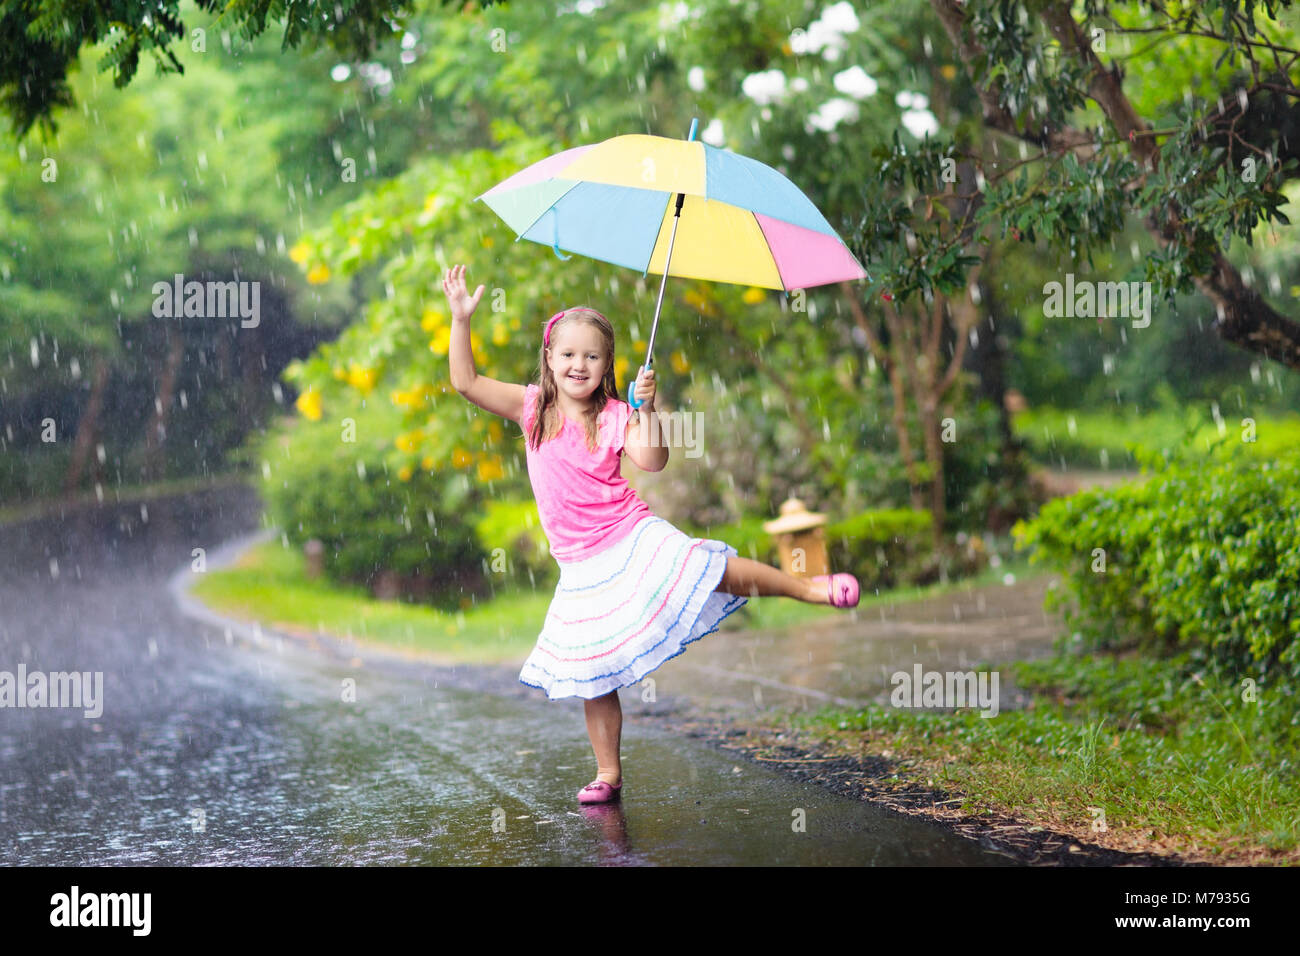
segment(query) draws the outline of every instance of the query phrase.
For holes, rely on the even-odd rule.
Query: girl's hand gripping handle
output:
[[[628,404],[634,409],[639,409],[642,405],[653,402],[657,390],[652,366],[654,360],[648,356],[646,363],[639,372],[637,378],[629,384],[628,395],[629,395]],[[637,399],[638,383],[641,383],[641,392],[644,398]]]

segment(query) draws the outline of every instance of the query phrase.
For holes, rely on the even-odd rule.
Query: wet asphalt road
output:
[[[288,640],[196,619],[182,612],[168,583],[189,567],[193,547],[206,548],[210,567],[219,565],[222,544],[259,528],[262,509],[252,490],[235,486],[165,500],[103,505],[0,528],[0,672],[103,672],[103,714],[87,719],[81,709],[0,707],[0,851],[10,865],[231,865],[288,864],[583,865],[587,864],[1006,865],[1009,861],[941,830],[732,759],[705,745],[629,721],[624,728],[625,800],[611,807],[579,808],[574,793],[595,774],[579,701],[552,702],[518,684],[511,669],[437,667],[332,648],[320,652]]]

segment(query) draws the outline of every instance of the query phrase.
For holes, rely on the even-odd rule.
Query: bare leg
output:
[[[597,778],[615,786],[621,782],[621,763],[620,752],[622,717],[621,705],[617,689],[605,695],[584,701],[587,728],[598,764]]]
[[[789,574],[780,569],[738,556],[728,557],[724,576],[715,590],[734,595],[750,597],[765,596],[788,596],[808,603],[829,604],[826,582],[815,583]]]

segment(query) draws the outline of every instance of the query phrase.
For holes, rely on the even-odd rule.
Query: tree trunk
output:
[[[95,445],[99,430],[98,422],[103,406],[103,399],[109,376],[109,364],[101,354],[96,354],[93,365],[90,394],[85,409],[79,419],[77,432],[73,445],[67,470],[62,485],[63,494],[68,497],[75,494],[88,458]]]
[[[159,480],[164,472],[162,451],[165,440],[165,427],[173,399],[177,377],[184,355],[184,340],[179,322],[175,329],[167,328],[168,351],[160,377],[154,412],[146,433],[145,481]]]

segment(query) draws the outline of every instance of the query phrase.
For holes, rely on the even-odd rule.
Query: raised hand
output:
[[[468,293],[465,278],[466,266],[456,265],[445,272],[442,284],[454,320],[464,320],[472,316],[485,290],[484,284],[479,286],[472,297]]]

